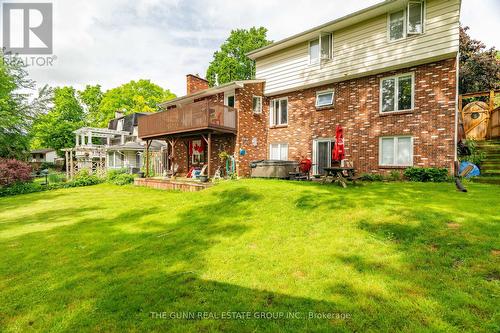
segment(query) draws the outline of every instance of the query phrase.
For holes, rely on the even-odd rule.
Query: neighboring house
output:
[[[74,165],[77,170],[84,168],[90,169],[95,172],[99,169],[119,169],[126,168],[132,173],[138,173],[143,165],[143,156],[145,148],[145,142],[138,138],[138,119],[147,113],[136,113],[128,115],[124,115],[120,112],[115,112],[115,118],[110,121],[107,128],[100,128],[84,127],[74,131],[75,137],[75,148],[66,149],[67,166],[69,161],[74,159]],[[155,140],[149,147],[150,151],[160,152],[164,144]]]
[[[182,169],[189,167],[189,147],[180,143],[212,135],[211,148],[204,148],[203,153],[209,154],[212,162],[211,176],[218,165],[218,152],[225,150],[235,155],[239,174],[244,176],[249,174],[249,162],[253,160],[270,159],[297,160],[305,156],[313,160],[315,173],[320,173],[332,163],[331,153],[334,143],[336,125],[341,125],[344,130],[346,158],[351,161],[358,172],[382,173],[411,166],[452,168],[456,157],[457,74],[459,42],[460,0],[435,0],[417,1],[389,0],[251,52],[247,55],[256,61],[256,80],[235,82],[210,89],[205,80],[188,75],[188,95],[162,104],[168,110],[139,119],[139,136],[144,139],[167,139],[174,144],[173,157]],[[220,117],[213,118],[216,110],[223,110],[224,127],[220,126]],[[235,122],[226,122],[232,109],[224,106],[235,107]],[[208,157],[202,157],[201,162],[206,162]]]
[[[56,151],[53,149],[35,149],[37,150],[33,150],[29,153],[31,154],[31,158],[30,162],[40,162],[38,163],[44,162],[55,163],[55,160],[57,157]]]

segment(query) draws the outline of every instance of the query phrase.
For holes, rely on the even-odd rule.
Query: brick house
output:
[[[256,62],[256,80],[234,82],[210,88],[205,80],[192,75],[187,75],[187,95],[161,104],[167,111],[141,118],[139,125],[139,135],[146,140],[162,138],[170,142],[170,152],[182,172],[197,163],[202,164],[211,161],[210,176],[220,165],[218,153],[223,150],[235,155],[238,175],[247,177],[250,172],[250,161],[266,159],[298,160],[304,157],[312,158],[314,165],[314,173],[321,173],[323,168],[330,166],[336,126],[341,125],[344,130],[346,158],[351,161],[359,173],[383,173],[412,166],[441,167],[451,170],[456,156],[457,74],[459,30],[460,0],[389,0],[251,52],[247,55]],[[193,160],[192,146],[195,139],[203,151]],[[181,116],[190,123],[185,126],[178,121]],[[202,126],[193,125],[196,119],[201,120]]]

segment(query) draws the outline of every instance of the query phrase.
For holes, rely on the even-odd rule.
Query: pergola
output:
[[[96,137],[101,138],[106,138],[107,141],[106,144],[108,147],[111,143],[111,139],[118,137],[122,138],[120,144],[125,144],[125,137],[130,134],[129,132],[103,128],[83,127],[74,131],[75,137],[75,147],[84,146],[92,146],[92,138]]]

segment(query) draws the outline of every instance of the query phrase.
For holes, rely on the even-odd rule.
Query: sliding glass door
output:
[[[324,168],[331,167],[331,162],[332,154],[331,156],[332,148],[332,139],[317,139],[313,141],[313,162],[314,166],[313,171],[314,174],[324,174]]]

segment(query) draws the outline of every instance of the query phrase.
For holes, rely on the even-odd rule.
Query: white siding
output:
[[[333,32],[333,60],[325,61],[320,64],[309,65],[308,41],[260,58],[256,62],[256,78],[266,80],[265,93],[270,95],[316,85],[348,79],[447,58],[452,57],[458,52],[459,42],[459,22],[460,0],[426,0],[426,19],[423,34],[396,41],[388,41],[387,32],[387,15],[381,15],[352,26]]]

